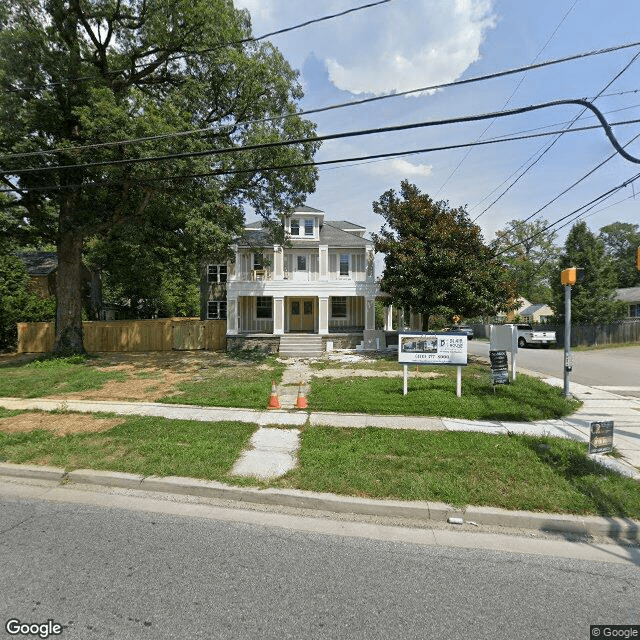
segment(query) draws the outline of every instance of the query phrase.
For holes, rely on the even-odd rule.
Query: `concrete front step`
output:
[[[299,334],[281,336],[279,352],[281,356],[296,357],[318,357],[322,355],[323,351],[322,337],[317,335]]]

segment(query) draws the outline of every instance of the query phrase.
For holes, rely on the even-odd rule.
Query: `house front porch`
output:
[[[329,296],[286,295],[282,296],[245,296],[229,297],[227,301],[227,336],[256,335],[278,336],[293,333],[306,333],[323,335],[361,333],[375,328],[375,297],[357,296]]]

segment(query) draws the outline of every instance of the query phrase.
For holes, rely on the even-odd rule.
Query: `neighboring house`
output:
[[[520,298],[516,301],[519,307],[505,314],[499,314],[496,319],[499,322],[514,322],[517,318],[522,322],[534,324],[544,323],[550,321],[554,314],[553,310],[547,304],[540,303],[533,304],[524,298]]]
[[[281,336],[291,333],[306,333],[329,337],[334,334],[361,334],[375,329],[375,300],[380,291],[375,281],[373,242],[365,237],[365,228],[349,222],[325,220],[325,212],[305,206],[296,209],[283,220],[288,241],[284,246],[273,244],[259,222],[246,225],[244,234],[232,246],[234,259],[222,264],[206,264],[202,309],[203,318],[227,320],[227,336]]]
[[[45,299],[56,295],[56,276],[58,265],[57,253],[45,252],[30,252],[28,253],[18,253],[17,255],[25,265],[30,279],[29,281],[28,288],[31,293],[37,293],[41,298]]]
[[[58,260],[57,252],[24,252],[16,254],[24,263],[30,278],[28,288],[30,292],[36,293],[43,299],[52,297],[56,295]],[[82,264],[82,277],[86,293],[84,303],[91,316],[98,317],[101,301],[101,285],[99,275],[93,273]],[[89,312],[94,308],[94,313]]]
[[[614,298],[617,300],[623,301],[628,304],[627,311],[627,316],[630,318],[640,318],[640,287],[632,287],[626,288],[617,289]]]

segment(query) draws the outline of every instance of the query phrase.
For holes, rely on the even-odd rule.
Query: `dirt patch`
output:
[[[118,364],[113,366],[103,367],[97,367],[103,371],[117,371],[127,374],[127,379],[122,381],[114,380],[109,380],[99,389],[65,393],[63,397],[67,399],[88,400],[137,401],[155,401],[162,397],[169,395],[175,392],[178,383],[192,379],[193,373],[179,373],[169,369],[161,369],[154,367],[139,367],[129,364]],[[57,398],[62,396],[51,396]]]
[[[123,422],[121,418],[95,418],[89,415],[79,414],[24,413],[14,416],[0,419],[0,431],[7,433],[24,433],[33,431],[37,429],[45,429],[53,432],[60,436],[78,433],[105,431]]]

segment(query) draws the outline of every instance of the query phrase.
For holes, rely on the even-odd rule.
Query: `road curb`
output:
[[[60,468],[0,463],[0,476],[83,484],[221,499],[237,502],[308,509],[317,511],[409,519],[423,521],[446,522],[453,518],[472,525],[505,527],[511,529],[527,529],[547,533],[613,538],[624,542],[640,542],[640,521],[624,518],[556,514],[522,511],[511,511],[497,508],[471,506],[460,508],[442,503],[421,501],[411,502],[362,498],[290,489],[259,489],[226,485],[220,482],[173,476],[163,477],[84,469],[67,472]]]

